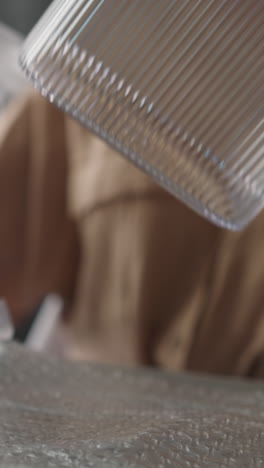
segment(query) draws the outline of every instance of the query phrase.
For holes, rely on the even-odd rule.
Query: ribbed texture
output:
[[[56,0],[28,39],[21,56],[21,64],[38,89],[53,102],[100,136],[198,212],[220,225],[234,229],[243,228],[264,205],[264,0],[258,0],[110,0]]]

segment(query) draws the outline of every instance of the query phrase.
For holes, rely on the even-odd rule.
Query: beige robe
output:
[[[68,357],[115,363],[158,366],[174,370],[185,369],[205,372],[244,375],[264,376],[264,249],[263,245],[264,221],[263,212],[243,233],[234,233],[217,228],[188,209],[103,143],[37,96],[31,94],[14,101],[0,117],[0,296],[5,296],[17,321],[47,293],[56,292],[63,296],[66,304],[64,318],[60,331],[65,340],[65,353]]]

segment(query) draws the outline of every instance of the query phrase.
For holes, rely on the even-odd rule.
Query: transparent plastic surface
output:
[[[262,468],[264,463],[264,387],[263,382],[201,377],[182,374],[178,375],[145,369],[125,369],[109,366],[69,363],[26,350],[21,347],[5,344],[0,347],[0,463],[1,468],[181,468]]]
[[[233,229],[241,229],[263,208],[264,202],[264,6],[263,0],[188,0],[181,2],[174,0],[137,0],[115,1],[93,0],[55,0],[26,42],[21,55],[21,64],[42,94],[102,138],[155,179],[159,183],[198,212],[219,225]]]

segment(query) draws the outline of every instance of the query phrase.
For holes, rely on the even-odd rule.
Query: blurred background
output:
[[[4,22],[18,31],[23,34],[27,34],[51,2],[51,0],[2,0],[0,3],[0,21]]]
[[[52,2],[52,0],[2,0],[0,3],[0,23],[3,23],[23,35],[27,35],[47,8]],[[15,331],[15,340],[23,342],[26,338],[31,327],[40,309],[41,304],[36,306],[35,310],[28,314],[27,318],[19,325]],[[5,45],[3,45],[3,50],[1,50],[1,43],[0,45],[0,52],[2,64],[5,68],[10,67],[11,60],[10,59],[10,54],[13,50],[10,44],[9,54],[1,55],[5,49]],[[14,54],[16,51],[16,43],[14,38]],[[17,86],[17,75],[14,81],[14,86]],[[3,30],[0,34],[1,39],[3,36]],[[13,55],[12,59],[15,64],[15,62]],[[11,45],[11,36],[9,39]],[[0,76],[0,85],[2,84]],[[5,88],[7,85],[5,82]]]

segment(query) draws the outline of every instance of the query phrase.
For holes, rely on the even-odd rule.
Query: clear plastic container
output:
[[[157,0],[110,1],[98,0],[55,0],[27,40],[21,54],[21,64],[35,85],[48,99],[98,135],[192,208],[218,225],[232,229],[242,229],[264,206],[264,0],[199,0],[195,1]]]

